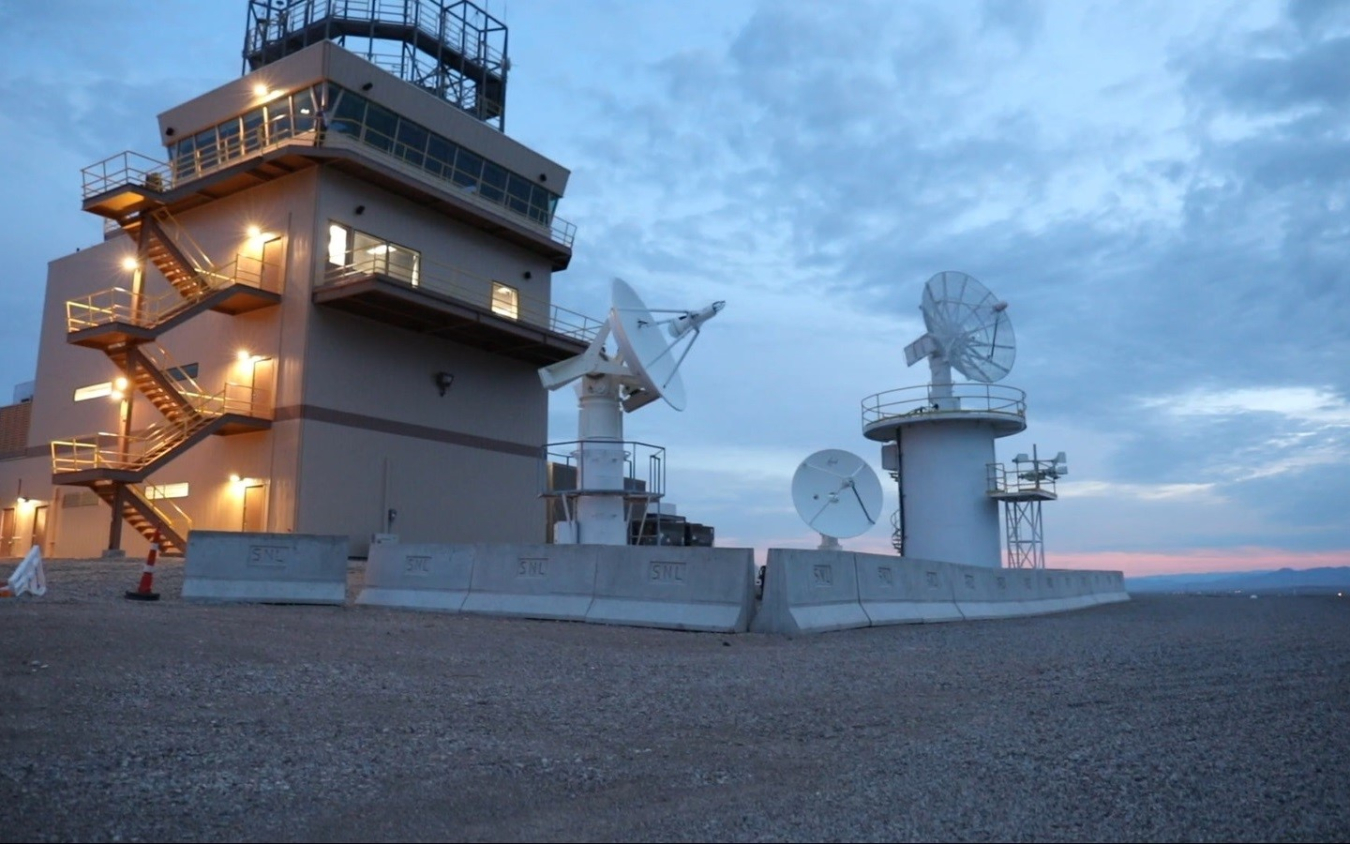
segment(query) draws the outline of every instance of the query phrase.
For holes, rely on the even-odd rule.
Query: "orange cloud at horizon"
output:
[[[1095,552],[1046,554],[1046,566],[1052,568],[1122,571],[1127,576],[1143,576],[1159,574],[1177,574],[1282,569],[1305,569],[1323,567],[1350,566],[1350,549],[1302,552],[1284,549],[1245,546],[1219,549],[1198,549],[1176,552]]]

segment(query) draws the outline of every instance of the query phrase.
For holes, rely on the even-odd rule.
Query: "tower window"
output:
[[[517,289],[495,281],[492,284],[492,304],[491,309],[494,314],[516,320],[519,316],[519,295]]]

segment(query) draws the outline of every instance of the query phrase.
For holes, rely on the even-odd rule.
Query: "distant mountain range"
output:
[[[1332,594],[1343,592],[1350,596],[1350,566],[1304,569],[1289,569],[1235,572],[1200,573],[1135,577],[1126,577],[1125,583],[1127,591],[1138,593],[1176,593],[1209,594],[1240,592],[1262,594]]]

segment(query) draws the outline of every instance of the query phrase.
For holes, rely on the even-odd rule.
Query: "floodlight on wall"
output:
[[[357,205],[354,210],[355,215],[360,215],[364,213],[365,209],[365,205]]]
[[[523,272],[522,277],[526,280],[530,280],[532,277],[532,272],[528,270]]]
[[[361,86],[361,91],[370,91],[373,87],[373,82],[368,81]]]
[[[434,378],[435,384],[439,391],[440,396],[444,396],[447,390],[452,386],[454,379],[454,374],[447,372],[441,371],[435,373]]]
[[[134,257],[129,255],[122,259],[121,265],[124,270],[130,271],[134,271],[138,268],[139,264],[138,260]]]

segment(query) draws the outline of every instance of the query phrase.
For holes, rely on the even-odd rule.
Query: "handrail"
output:
[[[165,234],[181,249],[193,264],[192,269],[199,274],[213,267],[214,263],[200,245],[191,235],[185,227],[165,208],[161,207],[153,212],[152,217],[161,224]]]
[[[157,295],[139,294],[122,287],[114,287],[67,301],[67,331],[71,332],[112,323],[118,323],[147,328],[153,328],[185,309],[229,286],[240,284],[269,292],[281,292],[280,274],[267,273],[267,268],[276,265],[248,255],[238,254],[230,261],[220,266],[199,272],[195,277],[205,283],[200,288],[183,293],[173,289]]]
[[[129,150],[122,152],[82,169],[83,189],[82,199],[86,199],[126,185],[133,185],[159,194],[173,185],[172,172],[169,164]]]
[[[180,365],[174,360],[167,350],[155,343],[147,343],[140,346],[140,351],[152,365],[156,369],[181,387],[176,387],[177,392],[184,397],[201,393],[202,389],[196,380]],[[178,375],[169,375],[173,371],[177,371]]]
[[[951,385],[950,396],[938,395],[931,385],[899,388],[868,396],[862,400],[862,422],[864,427],[886,420],[907,417],[921,417],[933,414],[953,414],[990,413],[1024,417],[1026,410],[1025,392],[1020,389],[1001,385],[967,382]]]
[[[363,122],[352,126],[356,131],[343,131],[344,122],[339,122],[325,133],[324,145],[331,148],[356,148],[373,151],[395,168],[423,178],[429,175],[446,183],[445,189],[452,190],[462,199],[498,213],[504,210],[526,225],[547,232],[551,240],[569,247],[574,244],[576,229],[575,225],[555,215],[546,223],[514,208],[503,190],[503,197],[500,201],[482,194],[479,178],[460,169],[454,163],[443,161],[428,153],[419,150],[415,151],[395,138],[373,129]],[[422,164],[412,163],[409,159],[418,159]]]
[[[82,169],[85,199],[128,185],[160,193],[217,171],[236,162],[268,152],[284,144],[301,141],[333,148],[351,148],[378,155],[382,161],[420,179],[433,178],[465,200],[499,213],[505,212],[513,219],[545,233],[552,241],[571,248],[575,240],[576,226],[553,213],[543,221],[512,205],[521,200],[506,193],[504,188],[488,187],[501,194],[500,199],[483,195],[484,184],[481,176],[459,169],[455,162],[444,161],[421,149],[415,149],[393,137],[370,127],[364,120],[358,124],[336,119],[324,133],[317,133],[313,128],[297,129],[295,119],[281,124],[264,123],[232,135],[227,142],[214,145],[210,152],[177,157],[171,162],[163,162],[126,150]]]
[[[108,469],[138,471],[148,466],[219,417],[228,414],[237,414],[257,418],[271,418],[271,408],[262,406],[259,399],[268,395],[265,391],[245,385],[228,382],[220,392],[209,395],[185,393],[195,412],[177,421],[167,420],[125,435],[103,432],[62,440],[54,440],[51,444],[53,473],[74,472],[92,469]]]
[[[163,521],[171,527],[175,532],[184,537],[192,530],[193,520],[188,514],[171,499],[162,497],[151,497],[148,492],[148,487],[144,485],[130,484],[129,488],[136,492],[144,503]],[[177,515],[172,515],[161,508],[171,508]],[[185,524],[186,529],[180,528],[180,524]]]
[[[1045,493],[1056,496],[1056,477],[1045,471],[1038,471],[1034,463],[1024,462],[1009,469],[1002,463],[987,463],[987,491],[992,494],[1022,494]],[[1053,465],[1051,461],[1041,461],[1042,466]]]
[[[630,497],[658,499],[665,493],[665,448],[637,441],[572,440],[549,443],[542,447],[540,465],[540,495],[544,497],[573,496],[585,494],[620,494]],[[585,488],[582,473],[585,453],[588,449],[614,451],[616,446],[624,451],[624,479],[643,484],[641,489],[626,487],[622,490]],[[558,487],[551,483],[546,469],[550,462],[575,469],[578,483],[576,487]],[[646,463],[646,481],[638,477],[638,465]]]
[[[592,318],[541,299],[517,292],[519,305],[515,317],[493,308],[492,280],[454,265],[419,259],[416,271],[394,264],[389,257],[402,247],[392,242],[372,238],[375,246],[359,259],[350,264],[334,267],[327,270],[319,287],[340,286],[373,275],[380,275],[397,282],[453,297],[506,318],[546,328],[551,332],[589,343],[604,324]]]

